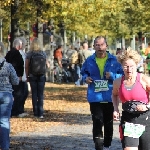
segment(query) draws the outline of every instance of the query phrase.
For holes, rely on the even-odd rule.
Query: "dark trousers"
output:
[[[14,101],[13,104],[11,114],[11,116],[16,116],[20,114],[21,112],[20,113],[20,108],[22,100],[22,98],[24,90],[23,82],[21,81],[20,80],[19,85],[14,85],[12,86],[14,91],[13,92]]]
[[[23,82],[21,83],[22,85],[23,90],[22,97],[20,103],[19,111],[20,115],[22,113],[24,113],[24,108],[25,102],[28,96],[28,86],[27,82]]]
[[[30,77],[29,81],[30,83],[32,95],[32,100],[33,110],[34,116],[43,116],[43,106],[44,94],[44,90],[46,78],[45,76],[33,76],[35,77]]]
[[[105,147],[109,147],[111,144],[113,133],[113,104],[111,102],[107,103],[92,102],[94,103],[90,103],[90,110],[92,115],[93,125],[93,141],[96,142],[94,141],[98,138],[104,138],[104,145]],[[102,128],[104,125],[104,136],[103,133]]]

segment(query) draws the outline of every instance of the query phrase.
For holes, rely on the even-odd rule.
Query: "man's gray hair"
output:
[[[19,37],[19,38],[22,42],[22,50],[25,50],[27,42],[25,38],[26,37]]]
[[[13,42],[13,47],[15,48],[21,46],[22,46],[22,42],[21,39],[17,38],[15,38],[15,40]]]

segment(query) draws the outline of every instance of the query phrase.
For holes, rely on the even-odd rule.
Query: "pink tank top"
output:
[[[123,104],[124,103],[127,101],[134,100],[139,101],[144,103],[148,103],[148,101],[149,93],[146,91],[145,90],[142,86],[142,84],[140,82],[140,75],[138,72],[136,79],[136,80],[132,87],[131,88],[125,87],[124,82],[123,84],[124,79],[124,75],[121,80],[121,84],[119,90],[119,97]]]

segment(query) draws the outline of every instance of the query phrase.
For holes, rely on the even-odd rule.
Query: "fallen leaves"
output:
[[[82,86],[81,87],[77,87],[71,84],[58,84],[46,83],[44,97],[44,119],[35,118],[33,115],[32,111],[31,92],[29,95],[27,101],[26,99],[25,107],[25,111],[30,115],[24,118],[11,118],[10,123],[11,121],[11,136],[13,135],[14,136],[21,132],[39,132],[43,130],[44,128],[61,124],[67,123],[72,124],[76,123],[76,118],[78,118],[78,120],[82,120],[82,117],[84,117],[84,114],[89,114],[89,108],[88,104],[86,100],[86,87]],[[80,112],[81,108],[82,112]]]

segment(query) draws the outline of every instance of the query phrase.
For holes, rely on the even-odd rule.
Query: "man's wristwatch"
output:
[[[150,109],[150,104],[146,105],[146,107],[149,111]]]

